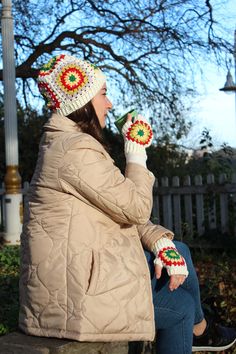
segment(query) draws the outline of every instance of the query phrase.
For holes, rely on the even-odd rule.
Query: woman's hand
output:
[[[141,152],[151,145],[153,137],[153,134],[152,129],[150,125],[146,119],[142,116],[140,115],[136,115],[138,116],[134,118],[134,121],[132,121],[132,115],[128,114],[126,122],[122,128],[122,132],[126,146],[127,150],[129,150],[133,153],[137,153],[137,154]]]
[[[176,290],[179,286],[183,284],[186,278],[186,275],[175,274],[170,276],[169,288],[171,291]],[[160,278],[162,273],[162,269],[163,267],[157,264],[155,264],[155,270],[156,278],[158,279]]]
[[[181,285],[182,285],[188,275],[188,271],[186,263],[184,258],[177,250],[173,241],[166,237],[163,237],[155,242],[153,251],[155,252],[156,256],[154,262],[155,268],[156,278],[159,279],[161,275],[163,266],[167,271],[167,272],[170,277],[170,282],[169,287],[171,291],[175,290]]]
[[[130,162],[139,164],[146,167],[146,158],[147,160],[146,148],[150,146],[152,142],[153,137],[153,133],[150,125],[145,118],[139,115],[132,121],[132,117],[131,114],[128,114],[126,122],[122,129],[122,133],[124,138],[125,146],[125,150],[126,162],[128,163]]]

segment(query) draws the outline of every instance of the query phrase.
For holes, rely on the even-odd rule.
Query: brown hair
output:
[[[82,132],[89,134],[95,138],[97,140],[107,149],[104,138],[103,133],[103,131],[101,127],[96,113],[91,101],[90,100],[87,104],[75,111],[68,115],[66,117],[77,123]]]

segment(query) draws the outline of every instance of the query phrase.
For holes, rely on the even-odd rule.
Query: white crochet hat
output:
[[[102,87],[106,80],[106,78],[102,71],[94,65],[90,63],[72,56],[64,54],[61,54],[50,59],[40,70],[38,78],[38,86],[41,93],[47,101],[47,106],[58,113],[65,116],[84,106],[87,103],[95,96]]]

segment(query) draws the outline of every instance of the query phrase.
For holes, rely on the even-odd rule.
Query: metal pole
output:
[[[14,42],[12,10],[12,5],[11,0],[2,0],[2,19],[1,23],[2,27],[2,40],[3,62],[3,73],[4,95],[4,113],[5,135],[6,167],[6,172],[4,180],[5,184],[5,211],[6,215],[4,235],[4,241],[9,245],[19,244],[20,240],[20,235],[22,227],[22,203],[21,182],[21,178],[18,171],[18,147],[17,124],[16,99],[15,76]]]

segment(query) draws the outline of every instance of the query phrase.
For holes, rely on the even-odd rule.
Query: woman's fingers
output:
[[[132,121],[132,115],[129,113],[127,116],[126,122],[131,121]]]
[[[176,290],[179,286],[183,284],[186,278],[186,276],[184,275],[173,275],[169,277],[171,278],[170,279],[169,288],[171,291]]]
[[[161,277],[162,271],[162,267],[159,265],[155,264],[155,274],[157,279],[159,279]]]

